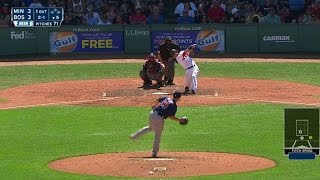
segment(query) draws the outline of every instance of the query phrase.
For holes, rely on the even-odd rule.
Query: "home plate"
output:
[[[156,92],[151,94],[160,95],[167,95],[171,93],[163,92]]]
[[[144,161],[173,161],[173,159],[171,158],[146,158],[148,159],[144,159]]]

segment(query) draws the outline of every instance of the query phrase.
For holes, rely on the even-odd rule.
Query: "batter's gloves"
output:
[[[185,115],[183,118],[182,116],[179,120],[180,125],[187,125],[188,123],[188,119]]]

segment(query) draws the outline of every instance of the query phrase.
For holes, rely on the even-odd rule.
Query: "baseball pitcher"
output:
[[[159,149],[160,142],[161,136],[164,126],[164,120],[168,118],[175,121],[179,122],[181,125],[185,125],[189,122],[188,121],[187,117],[177,118],[175,115],[177,110],[177,106],[176,103],[180,100],[182,92],[174,92],[173,97],[173,98],[166,97],[162,97],[158,99],[152,108],[152,110],[149,115],[149,125],[145,127],[142,128],[130,136],[133,140],[138,138],[142,135],[152,131],[155,133],[153,147],[152,153],[152,157],[157,157],[157,156]]]

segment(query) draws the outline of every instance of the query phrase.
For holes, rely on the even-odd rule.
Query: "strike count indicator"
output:
[[[320,143],[319,138],[320,134],[319,127],[319,109],[305,108],[297,109],[299,108],[294,108],[290,109],[285,109],[285,114],[284,121],[285,119],[284,142],[284,154],[290,157],[288,159],[314,159],[315,155],[319,155]]]
[[[33,8],[17,7],[13,7],[11,10],[11,21],[13,21],[15,27],[33,27],[37,26],[42,27],[59,27],[64,19],[64,12],[63,8],[56,7],[42,8]]]

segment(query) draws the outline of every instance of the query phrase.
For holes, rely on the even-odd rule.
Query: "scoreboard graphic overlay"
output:
[[[60,27],[62,22],[64,19],[64,9],[60,7],[37,8],[35,8],[15,7],[14,6],[11,10],[11,21],[13,21],[14,26],[17,27],[38,27],[36,26],[43,27]]]
[[[285,123],[284,138],[284,154],[294,158],[294,156],[301,157],[300,159],[305,159],[302,157],[307,157],[310,155],[315,158],[316,155],[319,155],[319,149],[320,145],[319,136],[320,133],[319,128],[319,109],[307,108],[291,108],[293,109],[287,108],[289,109],[285,109],[285,115],[284,119]],[[305,158],[308,159],[310,158]]]

